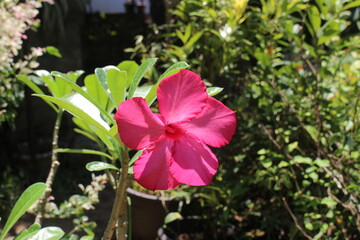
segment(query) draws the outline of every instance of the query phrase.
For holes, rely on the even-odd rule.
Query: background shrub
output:
[[[153,27],[154,33],[145,38],[139,35],[136,46],[128,51],[139,57],[159,56],[165,66],[170,62],[184,60],[211,84],[224,87],[223,101],[238,111],[238,131],[231,145],[220,153],[221,169],[213,185],[200,190],[203,218],[210,220],[204,228],[205,239],[246,239],[251,238],[268,239],[355,239],[359,237],[360,224],[359,201],[359,82],[359,1],[330,1],[274,0],[252,1],[241,0],[225,1],[187,1],[181,1],[173,11],[172,21],[166,25]]]

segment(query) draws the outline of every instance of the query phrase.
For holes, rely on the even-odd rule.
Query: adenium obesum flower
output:
[[[159,113],[153,113],[148,106],[144,98],[138,97],[131,98],[121,103],[115,115],[120,137],[126,146],[136,150],[145,149],[139,159],[134,162],[134,177],[139,184],[150,190],[165,190],[172,189],[180,184],[198,186],[210,184],[218,166],[218,161],[216,157],[207,145],[214,147],[220,147],[229,143],[235,131],[236,125],[236,118],[235,113],[213,97],[209,97],[206,92],[206,86],[199,76],[189,70],[181,70],[180,72],[163,79],[158,88],[157,94]]]

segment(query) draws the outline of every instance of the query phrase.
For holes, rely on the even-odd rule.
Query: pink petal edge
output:
[[[118,131],[121,139],[125,145],[133,149],[138,150],[142,149],[148,146],[152,142],[156,141],[164,132],[164,124],[158,116],[152,113],[146,102],[143,98],[139,97],[135,97],[121,103],[114,117],[118,126]]]
[[[170,171],[173,177],[180,183],[189,185],[194,186],[198,186],[207,185],[211,183],[212,179],[216,172],[218,168],[218,161],[216,157],[210,149],[204,144],[190,137],[184,136],[184,137],[175,142],[172,150],[173,154],[173,160],[170,165]]]
[[[168,190],[174,188],[180,184],[177,180],[173,178],[169,170],[169,166],[172,159],[172,155],[171,150],[173,146],[174,142],[165,138],[155,143],[148,148],[144,150],[144,151],[137,161],[135,161],[134,168],[134,177],[137,182],[142,186],[147,189],[154,191],[155,190]]]
[[[179,72],[164,79],[162,81],[159,85],[157,92],[159,111],[168,123],[187,121],[193,118],[202,111],[206,103],[207,95],[206,91],[206,87],[204,83],[198,75],[188,70],[183,69]]]
[[[212,97],[208,97],[206,105],[201,113],[193,119],[188,122],[182,124],[182,127],[187,130],[187,134],[213,147],[221,147],[229,143],[236,130],[236,112],[228,108],[223,104],[219,101]]]

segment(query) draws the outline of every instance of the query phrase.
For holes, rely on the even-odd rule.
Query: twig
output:
[[[126,195],[129,162],[128,151],[124,150],[122,155],[122,170],[119,178],[116,195],[113,207],[109,221],[106,229],[103,236],[102,240],[111,240],[115,229],[116,229],[116,223],[118,222],[119,229],[118,240],[123,240],[127,239],[127,224],[126,219],[127,219],[126,215],[127,205],[127,193]]]
[[[350,195],[349,202],[350,203],[345,203],[340,200],[334,195],[332,193],[330,187],[328,187],[327,190],[329,197],[333,199],[342,206],[350,211],[352,215],[356,217],[355,220],[355,222],[357,226],[358,231],[360,232],[360,214],[357,208],[357,199],[352,195]]]
[[[285,207],[292,218],[295,224],[295,225],[298,229],[305,237],[309,239],[313,239],[313,237],[312,237],[306,233],[306,232],[299,223],[296,217],[290,208],[285,198],[286,197],[281,197],[282,200],[285,206]]]
[[[60,163],[58,160],[58,154],[56,151],[58,148],[58,143],[59,131],[62,119],[63,111],[64,110],[59,110],[61,111],[57,112],[57,116],[55,122],[53,133],[52,147],[51,166],[48,176],[45,183],[47,187],[45,192],[41,198],[39,204],[39,209],[35,219],[35,223],[41,225],[42,221],[43,217],[44,218],[47,201],[52,191],[52,185],[56,175]]]
[[[262,129],[265,134],[269,139],[276,147],[276,148],[284,154],[289,160],[293,160],[294,158],[288,153],[284,150],[284,149],[273,137],[269,130],[262,124],[260,124],[260,125]],[[293,175],[295,182],[296,187],[298,191],[300,191],[300,187],[297,180],[296,174],[291,165],[290,168],[290,169]],[[303,169],[299,164],[295,163],[296,166],[303,171]]]

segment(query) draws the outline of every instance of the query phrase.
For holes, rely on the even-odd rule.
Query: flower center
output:
[[[172,123],[165,125],[165,135],[170,138],[174,140],[176,140],[183,136],[185,132],[181,127],[176,124]]]

